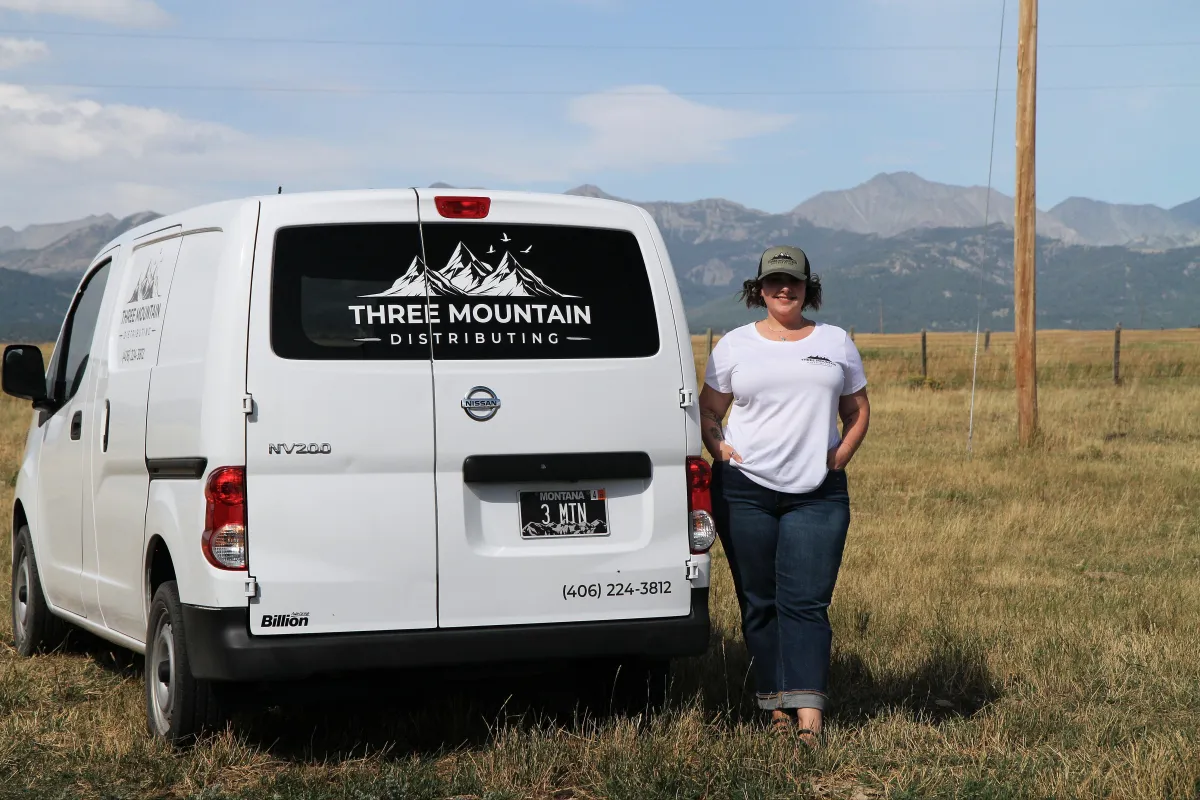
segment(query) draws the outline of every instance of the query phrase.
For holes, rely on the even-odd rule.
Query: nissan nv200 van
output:
[[[606,659],[661,678],[668,659],[702,653],[708,645],[709,548],[714,539],[707,466],[701,457],[693,355],[677,284],[660,232],[644,209],[594,198],[497,192],[448,197],[443,189],[269,195],[201,207],[146,223],[107,244],[81,278],[47,367],[36,345],[8,345],[3,356],[3,391],[32,402],[34,410],[11,512],[13,638],[23,656],[56,645],[68,623],[145,656],[146,710],[151,733],[178,743],[219,725],[230,685],[394,668]]]

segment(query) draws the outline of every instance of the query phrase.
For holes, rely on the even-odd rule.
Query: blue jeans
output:
[[[733,574],[741,612],[744,637],[751,656],[759,706],[764,709],[787,708],[825,709],[832,634],[827,611],[839,572],[850,516],[846,472],[832,470],[818,489],[802,494],[779,492],[760,486],[729,464],[717,464],[714,476],[714,510],[718,530]]]

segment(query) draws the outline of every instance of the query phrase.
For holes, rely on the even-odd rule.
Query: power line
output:
[[[77,31],[53,29],[0,29],[0,35],[51,36],[89,38],[268,45],[266,44],[427,49],[460,49],[629,51],[794,52],[854,52],[993,51],[995,46],[983,44],[902,44],[893,45],[841,44],[828,45],[812,44],[662,44],[559,42],[471,42],[369,39],[311,38],[251,36],[231,36],[153,32],[105,31]],[[1187,48],[1200,46],[1200,40],[1178,40],[1174,41],[1111,42],[1068,42],[1038,45],[1040,49],[1138,49]],[[1002,50],[1013,49],[1014,45],[1005,45]]]
[[[1007,0],[1002,1],[992,115],[991,132],[989,143],[989,154],[987,187],[985,196],[984,237],[986,247],[986,236],[990,221],[990,209],[992,197],[993,175],[1001,76],[1003,62],[1004,36]],[[967,444],[967,455],[969,459],[973,454],[974,413],[977,384],[980,332],[983,306],[983,295],[984,269],[981,265],[977,295],[977,324],[975,336],[969,411],[969,420]]]
[[[971,95],[1015,92],[1014,88],[937,88],[881,89],[857,88],[793,90],[674,90],[667,92],[655,90],[609,90],[594,88],[567,90],[545,89],[466,89],[387,87],[252,85],[244,84],[140,84],[66,83],[62,82],[36,83],[20,82],[21,87],[38,89],[245,92],[300,94],[446,96],[577,96],[589,94],[601,94],[615,96],[667,97],[672,96],[699,97],[784,97],[882,95]],[[1200,89],[1200,83],[1176,83],[1172,84],[1125,84],[1039,87],[1039,92],[1078,92]]]

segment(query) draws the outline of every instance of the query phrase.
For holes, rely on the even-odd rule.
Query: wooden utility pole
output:
[[[881,297],[879,300],[879,330],[880,334],[884,334],[884,325],[883,306],[883,302]]]
[[[1022,446],[1032,445],[1037,433],[1036,338],[1036,200],[1035,179],[1037,20],[1038,11],[1037,0],[1020,0],[1018,51],[1016,150],[1016,178],[1014,236],[1014,286],[1016,350],[1015,373],[1018,398],[1018,418],[1019,440]]]

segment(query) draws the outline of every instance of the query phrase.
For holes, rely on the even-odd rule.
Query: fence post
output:
[[[922,378],[928,378],[927,367],[927,333],[925,329],[922,329],[921,334],[921,372]]]
[[[991,333],[990,329],[985,330],[984,345],[984,351],[987,352],[990,347],[990,337]]]
[[[855,341],[855,330],[854,326],[851,326],[849,330],[849,334],[851,341]]]
[[[1121,381],[1120,374],[1120,358],[1121,324],[1118,322],[1114,331],[1113,366],[1113,381],[1114,385],[1120,385]]]
[[[706,334],[706,354],[711,355],[713,348],[713,329],[709,327]]]

